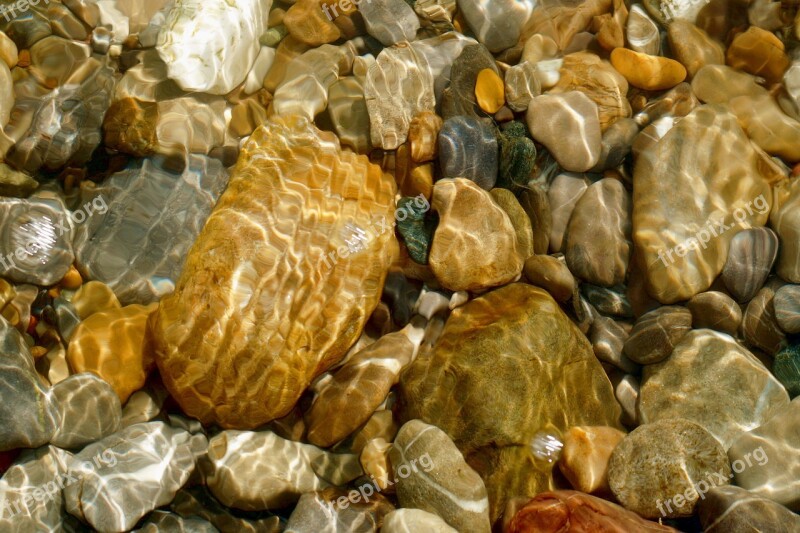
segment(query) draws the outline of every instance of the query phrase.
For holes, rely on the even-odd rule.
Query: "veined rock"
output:
[[[272,0],[239,0],[232,2],[225,0],[177,0],[169,12],[165,23],[158,36],[157,50],[168,67],[170,77],[175,80],[183,90],[225,95],[245,80],[260,50],[258,38],[267,28],[267,19]]]
[[[379,301],[387,271],[398,251],[391,225],[396,187],[393,179],[363,157],[341,149],[335,135],[318,131],[306,118],[293,116],[276,118],[256,130],[244,146],[227,188],[190,252],[174,293],[162,300],[153,321],[158,365],[166,386],[188,415],[229,428],[251,428],[287,414],[312,379],[340,360],[358,338],[368,317]]]

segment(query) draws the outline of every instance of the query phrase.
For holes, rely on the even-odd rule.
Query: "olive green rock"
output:
[[[533,173],[536,163],[537,152],[533,141],[520,133],[518,128],[511,128],[499,134],[498,138],[500,149],[500,158],[498,179],[495,186],[517,192],[525,188]]]
[[[508,215],[515,232],[520,252],[523,258],[527,258],[534,255],[534,238],[530,219],[512,192],[507,189],[501,188],[495,188],[490,191],[490,194],[494,200]]]
[[[18,171],[3,163],[0,163],[0,196],[24,198],[30,195],[33,191],[37,189],[39,184],[35,179],[23,173]]]
[[[785,387],[791,398],[800,396],[800,344],[792,344],[779,352],[775,357],[773,364],[772,371],[775,376],[781,383]]]
[[[428,258],[430,247],[438,221],[437,214],[423,210],[415,203],[415,198],[403,197],[397,202],[398,212],[405,212],[408,216],[403,219],[397,218],[397,228],[404,242],[413,261],[424,265],[428,264]]]
[[[533,496],[555,487],[552,475],[553,464],[534,460],[531,444],[543,432],[556,434],[576,425],[605,425],[619,428],[620,408],[614,397],[612,387],[589,343],[546,291],[526,284],[514,283],[485,294],[454,310],[447,322],[437,343],[421,352],[416,360],[401,376],[397,414],[401,421],[420,419],[445,431],[460,449],[469,465],[484,479],[489,495],[491,518],[493,522],[502,514],[506,501],[516,496]]]
[[[478,117],[485,116],[476,106],[475,89],[478,75],[481,70],[490,69],[499,75],[499,72],[491,52],[482,44],[475,44],[464,47],[461,53],[453,62],[450,72],[450,84],[442,93],[441,115],[444,120],[456,116]]]

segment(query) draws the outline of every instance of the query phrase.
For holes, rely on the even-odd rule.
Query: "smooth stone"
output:
[[[398,509],[385,516],[382,528],[380,533],[416,533],[422,531],[429,533],[457,533],[457,530],[451,527],[441,518],[437,515],[420,509]]]
[[[81,322],[73,334],[68,349],[67,358],[70,365],[76,372],[91,372],[97,374],[112,386],[123,405],[132,393],[140,389],[144,384],[148,374],[154,368],[154,355],[152,339],[147,329],[147,322],[150,316],[158,307],[155,303],[148,306],[134,305],[93,314]]]
[[[767,498],[796,511],[800,510],[800,398],[796,398],[792,402],[780,410],[766,423],[738,437],[727,452],[731,463],[735,465],[745,465],[741,468],[734,468],[736,484],[757,497]]]
[[[391,46],[402,41],[413,41],[420,26],[420,22],[411,6],[403,0],[372,0],[368,2],[358,3],[358,9],[364,19],[368,33],[379,41],[385,46]]]
[[[344,497],[347,502],[348,492],[342,489],[330,488],[318,492],[302,494],[286,525],[285,533],[330,533],[373,532],[377,533],[386,515],[396,509],[384,496],[378,494],[371,496],[369,501],[348,502],[345,507],[338,504],[339,499]]]
[[[727,335],[709,330],[693,330],[685,336],[665,361],[644,367],[638,407],[642,423],[649,423],[671,418],[684,418],[700,425],[713,434],[726,450],[737,436],[762,424],[789,401],[787,392],[758,359]]]
[[[474,182],[487,191],[493,188],[497,179],[498,169],[498,157],[499,153],[497,136],[492,125],[478,118],[463,116],[455,116],[444,121],[438,137],[439,159],[444,178],[465,178]]]
[[[631,6],[626,27],[626,38],[631,49],[637,52],[652,55],[659,55],[661,47],[661,40],[659,27],[642,6],[641,4],[635,4]]]
[[[748,9],[748,20],[752,26],[756,26],[769,31],[774,31],[780,29],[784,24],[782,18],[781,7],[781,3],[771,0],[754,0],[750,5]]]
[[[564,302],[573,296],[576,286],[576,282],[571,272],[564,262],[554,257],[545,255],[531,255],[525,262],[523,270],[527,279],[533,284],[548,291],[554,299],[560,302]]]
[[[754,76],[723,65],[708,65],[698,70],[691,83],[692,89],[698,99],[705,103],[716,104],[725,104],[739,96],[747,96],[753,98],[765,94],[766,90],[759,84]]]
[[[95,375],[88,373],[76,373],[55,384],[50,391],[50,395],[58,410],[59,426],[51,440],[52,444],[64,449],[78,448],[117,432],[121,427],[122,410],[119,399],[111,385]]]
[[[743,316],[742,311],[738,304],[728,295],[717,291],[708,291],[696,295],[689,300],[686,305],[692,315],[692,326],[696,329],[712,329],[733,336],[737,334]]]
[[[601,129],[597,105],[582,92],[572,91],[559,94],[547,94],[535,97],[531,101],[526,114],[526,121],[534,139],[545,145],[561,166],[568,171],[583,172],[591,168],[597,163],[601,148]]]
[[[722,279],[730,294],[740,302],[747,302],[751,300],[763,285],[767,278],[777,257],[779,241],[777,235],[768,228],[754,228],[740,231],[731,240],[725,265],[722,272]]]
[[[542,88],[536,64],[528,61],[524,61],[507,69],[504,76],[504,89],[507,103],[511,110],[518,112],[525,112],[533,98],[542,94]]]
[[[637,377],[627,373],[616,385],[615,390],[615,396],[622,409],[622,422],[627,425],[634,427],[639,424],[639,416],[636,407],[640,392],[640,384]]]
[[[419,419],[435,425],[451,436],[468,463],[483,477],[489,493],[492,522],[500,516],[507,499],[520,495],[533,496],[553,486],[552,463],[531,460],[531,443],[540,432],[564,431],[574,425],[603,425],[618,427],[620,410],[613,396],[612,387],[592,352],[590,344],[547,292],[526,284],[514,283],[480,296],[455,309],[450,316],[436,344],[420,355],[401,376],[398,401],[400,421]],[[487,395],[486,390],[504,390],[504,395]],[[523,409],[508,409],[509,404],[527,407]]]
[[[534,237],[534,252],[539,255],[544,255],[548,253],[550,246],[550,239],[553,223],[553,217],[548,192],[541,186],[535,184],[523,190],[519,196],[520,203],[527,214],[531,221]]]
[[[77,327],[81,321],[74,306],[68,301],[62,297],[56,297],[53,305],[56,315],[56,325],[60,336],[62,340],[68,343]]]
[[[394,482],[392,477],[393,472],[389,456],[389,452],[393,445],[382,438],[377,438],[371,440],[364,446],[359,455],[359,461],[365,474],[371,478],[377,488],[384,492],[391,493],[395,491]]]
[[[618,429],[604,426],[576,426],[569,429],[563,436],[563,446],[558,461],[559,468],[575,490],[586,493],[610,494],[607,478],[608,464],[613,450],[624,438],[626,434]]]
[[[790,63],[783,42],[773,33],[752,25],[745,31],[736,35],[727,49],[726,62],[730,66],[757,76],[765,78],[768,83],[779,83]]]
[[[172,533],[217,533],[219,530],[213,526],[210,522],[196,517],[188,518],[184,518],[172,513],[156,510],[150,514],[145,522],[143,522],[142,527],[133,531],[139,533],[156,533],[168,531]]]
[[[449,28],[451,24],[456,11],[456,0],[417,0],[413,5],[415,12],[422,20],[441,24],[445,27]]]
[[[663,118],[665,119],[669,118],[676,119],[687,115],[701,103],[693,93],[692,86],[688,83],[684,82],[679,84],[672,89],[658,97],[650,100],[636,115],[634,119],[638,125],[643,127],[655,123]]]
[[[600,313],[614,317],[628,318],[633,316],[631,304],[625,292],[625,287],[621,286],[610,288],[595,286],[584,282],[580,287],[581,292],[592,306],[596,308]]]
[[[713,39],[705,32],[690,22],[678,18],[669,24],[667,33],[671,49],[678,61],[685,67],[689,77],[693,78],[701,68],[710,64],[725,65],[725,51],[722,45]]]
[[[778,324],[773,301],[776,292],[784,283],[778,279],[774,278],[761,288],[753,299],[748,304],[744,311],[740,333],[746,342],[766,352],[771,355],[775,355],[784,344],[785,336]]]
[[[148,389],[144,389],[135,392],[131,395],[122,410],[122,427],[126,427],[138,423],[151,421],[158,416],[162,409],[166,396],[166,391],[162,394],[158,392]]]
[[[349,358],[319,389],[312,405],[305,413],[308,442],[321,447],[329,447],[342,440],[363,425],[385,400],[392,386],[397,383],[401,370],[409,364],[415,356],[423,337],[423,329],[409,324],[403,330],[387,334]]]
[[[534,142],[528,137],[511,135],[504,131],[499,134],[500,158],[498,177],[494,187],[501,187],[516,192],[526,191],[530,176],[535,172],[537,151]],[[546,246],[543,251],[546,252]]]
[[[490,533],[489,502],[486,487],[478,473],[470,467],[457,447],[444,431],[420,420],[410,420],[400,428],[390,453],[391,462],[396,474],[397,483],[396,488],[398,500],[402,507],[419,509],[436,514],[456,530],[483,533]],[[399,475],[404,466],[411,472],[408,476]]]
[[[624,48],[615,48],[611,54],[610,59],[613,66],[632,86],[649,91],[657,91],[671,88],[680,83],[686,78],[687,73],[685,67],[677,61],[664,57],[644,54]]]
[[[524,260],[514,227],[509,217],[493,199],[489,193],[467,178],[441,179],[435,184],[432,205],[440,220],[435,232],[429,255],[429,266],[442,286],[453,291],[483,289],[512,282],[521,273]]]
[[[181,173],[170,169],[163,158],[149,159],[113,175],[99,186],[86,191],[82,200],[96,210],[86,222],[77,227],[73,241],[79,267],[87,278],[104,282],[113,290],[122,303],[149,304],[172,292],[190,248],[198,236],[214,205],[228,183],[228,173],[219,161],[198,155],[189,155],[185,169]],[[178,212],[173,209],[176,204],[182,206]]]
[[[598,314],[592,322],[588,337],[592,344],[593,352],[599,360],[610,364],[624,372],[632,374],[639,372],[640,367],[626,356],[623,350],[624,345],[630,334],[631,324],[620,322]]]
[[[121,308],[121,304],[112,290],[106,284],[99,281],[89,281],[81,286],[72,297],[71,303],[76,311],[78,317],[83,320],[95,313],[103,311],[108,311]]]
[[[764,226],[769,211],[771,195],[770,188],[761,171],[759,156],[733,116],[722,106],[707,105],[698,107],[679,121],[659,140],[646,149],[636,160],[633,183],[633,239],[638,261],[644,266],[648,292],[660,302],[667,304],[685,300],[708,289],[723,269],[730,241],[735,235],[731,228]]]
[[[224,427],[255,427],[287,414],[313,379],[343,358],[360,333],[380,297],[383,281],[398,248],[392,231],[383,231],[377,221],[393,220],[395,181],[365,157],[341,148],[334,134],[322,132],[302,117],[275,117],[257,129],[244,146],[227,189],[220,198],[190,251],[174,292],[162,299],[150,326],[156,344],[156,359],[164,384],[186,413],[206,423],[217,422]],[[286,336],[283,329],[297,323],[297,316],[302,316],[304,334]],[[285,239],[297,233],[307,236],[302,239]],[[232,334],[241,342],[225,341]],[[253,239],[263,244],[253,248]]]
[[[168,11],[164,25],[158,35],[157,50],[167,67],[171,78],[185,91],[225,95],[244,81],[260,50],[258,38],[267,28],[267,21],[271,0],[244,0],[233,4],[223,0],[178,0]],[[198,42],[197,35],[203,35],[204,39]]]
[[[536,2],[532,0],[457,0],[459,11],[478,40],[494,53],[507,49],[517,44],[524,26],[536,6]]]
[[[660,23],[664,25],[678,19],[682,19],[694,23],[703,9],[711,0],[644,0],[643,4],[650,14]]]
[[[0,163],[0,196],[9,197],[25,198],[35,191],[39,186],[39,182],[27,174],[18,171],[3,163]]]
[[[770,226],[777,234],[780,240],[780,244],[776,272],[783,279],[792,283],[800,283],[800,180],[792,179],[777,183],[773,190],[774,196],[774,204],[770,216]]]
[[[430,111],[426,111],[420,113],[413,118],[410,124],[408,138],[410,144],[412,161],[422,163],[435,160],[438,154],[438,136],[443,124],[442,118]]]
[[[276,52],[275,49],[267,46],[261,46],[259,53],[245,81],[243,89],[244,93],[249,95],[255,93],[263,87],[263,81],[274,61]]]
[[[780,107],[786,114],[797,120],[800,120],[800,62],[795,55],[791,64],[784,75],[782,92],[777,96]]]
[[[686,517],[692,515],[700,498],[696,488],[698,482],[707,480],[709,473],[718,473],[724,477],[723,483],[727,483],[731,470],[725,450],[712,434],[699,425],[688,420],[678,418],[650,423],[644,423],[625,437],[612,453],[608,467],[608,481],[613,494],[624,507],[648,519]],[[687,494],[680,506],[672,497]]]
[[[670,355],[675,347],[692,328],[692,316],[690,311],[684,307],[678,306],[664,306],[649,312],[640,317],[636,322],[624,347],[625,354],[636,363],[647,365],[662,361]]]
[[[3,399],[0,414],[0,451],[12,450],[18,448],[34,448],[47,444],[58,429],[58,408],[51,400],[48,392],[36,372],[33,358],[23,336],[4,319],[0,317],[0,353],[2,353],[2,365],[0,369],[0,395]]]
[[[484,112],[491,114],[497,113],[502,108],[505,103],[505,97],[504,82],[494,70],[488,68],[480,71],[478,74],[474,91],[477,103]]]
[[[419,206],[419,197],[415,198],[403,197],[397,202],[398,208],[406,212],[406,219],[397,221],[397,230],[406,246],[411,257],[414,261],[422,265],[428,264],[429,252],[437,223],[436,218]]]
[[[732,111],[736,116],[745,131],[753,141],[757,145],[770,155],[780,157],[785,161],[791,163],[800,161],[800,148],[796,142],[800,137],[800,122],[785,114],[773,97],[768,94],[762,94],[751,98],[743,97],[737,97],[729,102]]]
[[[592,184],[577,202],[570,218],[566,233],[565,254],[567,266],[575,276],[595,285],[610,286],[622,283],[625,279],[631,254],[631,203],[630,194],[619,180],[606,178]]]
[[[708,492],[704,500],[700,504],[698,513],[705,533],[744,533],[752,531],[772,531],[776,532],[789,531],[800,531],[800,517],[783,506],[765,498],[758,497],[746,490],[735,486],[716,487]]]
[[[678,533],[673,528],[648,521],[616,504],[603,499],[576,491],[558,490],[540,494],[520,508],[512,517],[504,533],[559,533],[567,531],[571,533],[591,533],[600,531],[612,533],[638,532],[645,533]]]
[[[195,468],[197,456],[205,450],[207,443],[204,435],[192,435],[182,430],[173,429],[160,421],[131,425],[86,447],[74,456],[71,467],[78,482],[66,486],[63,493],[66,508],[68,512],[101,531],[129,531],[141,518],[154,509],[170,502],[183,484],[188,480]]]
[[[499,74],[495,59],[486,47],[480,44],[473,44],[465,47],[459,56],[455,59],[450,70],[450,85],[444,89],[441,99],[441,115],[446,120],[455,116],[480,117],[484,114],[478,112],[475,89],[480,71],[489,70],[495,74]]]
[[[776,378],[786,387],[787,391],[792,398],[800,396],[800,345],[796,344],[790,344],[776,354],[773,362],[772,371]]]
[[[208,449],[208,460],[203,466],[206,483],[210,491],[223,505],[246,511],[255,511],[273,508],[282,508],[296,503],[303,494],[318,491],[330,486],[347,483],[362,474],[356,455],[329,453],[314,446],[284,439],[269,431],[258,432],[225,430],[210,439]]]
[[[15,67],[18,61],[18,49],[14,41],[10,39],[6,33],[0,31],[0,58],[10,69]]]
[[[552,223],[549,235],[550,253],[563,252],[564,239],[569,221],[576,204],[588,188],[591,182],[582,175],[570,174],[558,174],[553,180],[547,192],[548,203],[550,207]]]
[[[352,439],[351,451],[355,453],[361,453],[368,443],[376,439],[380,439],[386,442],[391,442],[395,437],[399,427],[391,410],[381,409],[372,414],[369,420],[358,432]]]
[[[609,12],[612,7],[612,0],[589,0],[577,3],[565,3],[551,0],[542,4],[535,10],[525,26],[523,36],[528,39],[533,35],[540,34],[553,40],[557,45],[559,50],[566,50],[578,33],[589,31],[593,19]]]
[[[576,91],[582,92],[592,100],[597,106],[601,130],[604,131],[618,119],[631,117],[631,107],[627,99],[629,85],[625,78],[608,62],[591,53],[585,52],[577,52],[565,56],[560,71],[560,80],[548,94],[555,94]]]
[[[490,190],[490,194],[497,205],[507,214],[512,225],[514,227],[519,253],[523,258],[528,258],[534,255],[534,246],[533,233],[530,219],[513,193],[507,189],[499,188]]]
[[[622,164],[631,150],[634,140],[639,133],[639,126],[634,119],[626,118],[621,118],[610,125],[603,134],[601,142],[601,150],[597,164],[588,172],[602,172],[606,170],[618,167]]]
[[[315,47],[336,41],[341,37],[341,33],[331,18],[334,14],[338,13],[337,4],[326,4],[319,0],[298,0],[289,7],[283,19],[283,24],[290,35],[299,42],[311,47]]]
[[[778,324],[784,332],[791,334],[800,333],[800,286],[796,285],[785,285],[777,290],[773,299],[773,304],[775,311],[775,316]]]
[[[237,512],[222,505],[213,497],[205,487],[198,486],[179,490],[174,499],[170,504],[170,510],[185,518],[198,517],[209,521],[220,531],[232,531],[244,533],[283,533],[286,525],[286,520],[269,513],[258,513],[249,518],[242,518]]]

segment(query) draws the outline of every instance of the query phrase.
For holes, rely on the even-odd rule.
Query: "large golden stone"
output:
[[[277,118],[258,128],[243,147],[227,188],[190,252],[174,293],[163,299],[152,321],[158,365],[165,384],[187,414],[227,428],[252,428],[287,414],[312,379],[340,360],[358,337],[379,300],[387,271],[398,250],[392,227],[395,190],[394,180],[363,157],[342,149],[334,134],[320,131],[306,119],[292,116]]]

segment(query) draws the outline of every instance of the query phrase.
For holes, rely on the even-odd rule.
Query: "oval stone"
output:
[[[637,363],[646,365],[659,362],[668,357],[675,346],[692,328],[692,317],[690,311],[681,306],[665,306],[646,313],[636,322],[624,347],[624,352],[629,358]]]

